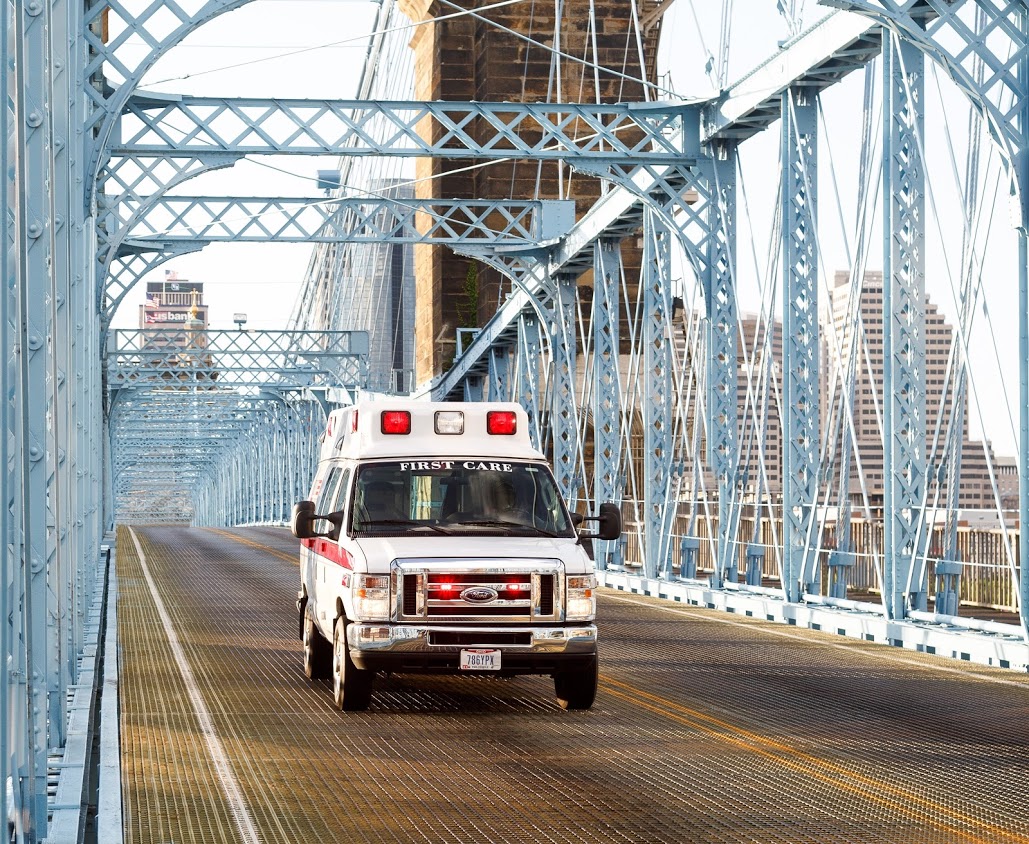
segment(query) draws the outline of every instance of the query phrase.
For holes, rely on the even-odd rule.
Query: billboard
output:
[[[149,300],[151,294],[176,293],[184,293],[188,294],[195,291],[199,294],[203,293],[204,282],[193,282],[185,280],[171,279],[157,282],[151,281],[146,282],[146,292]]]
[[[145,323],[149,325],[151,324],[174,323],[183,323],[191,317],[189,311],[167,311],[169,310],[153,311],[147,309],[145,312]]]

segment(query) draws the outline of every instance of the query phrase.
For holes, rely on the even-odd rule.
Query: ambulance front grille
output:
[[[418,619],[462,621],[540,621],[557,620],[559,579],[554,572],[526,571],[507,572],[466,570],[458,571],[425,570],[415,573],[406,571],[401,580],[400,611],[404,620]]]

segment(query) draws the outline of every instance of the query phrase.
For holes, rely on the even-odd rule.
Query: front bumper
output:
[[[522,674],[546,674],[588,665],[597,658],[597,628],[591,623],[553,627],[481,627],[391,625],[380,623],[351,623],[347,629],[351,657],[358,668],[401,673],[438,672],[459,672],[460,652],[466,648],[485,648],[501,650],[501,675]]]

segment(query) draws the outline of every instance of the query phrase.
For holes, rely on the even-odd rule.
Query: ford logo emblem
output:
[[[499,593],[493,588],[481,586],[477,586],[467,588],[461,592],[460,596],[465,602],[476,604],[482,604],[491,602],[495,600],[499,597]]]

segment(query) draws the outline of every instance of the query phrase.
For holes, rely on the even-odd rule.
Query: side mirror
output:
[[[599,524],[596,536],[600,539],[605,540],[615,540],[619,538],[622,530],[622,521],[621,512],[618,506],[612,503],[604,503],[600,505],[598,518]]]
[[[315,513],[315,505],[313,501],[305,500],[295,504],[292,511],[290,526],[291,533],[299,539],[307,539],[312,538],[316,535],[313,529],[313,524]]]
[[[577,528],[585,522],[590,521],[598,522],[598,527],[596,533],[580,534],[581,539],[594,538],[604,540],[615,540],[620,537],[622,526],[621,512],[619,507],[612,503],[602,503],[599,509],[599,515],[594,517],[585,517],[579,514],[572,514],[572,521]]]

